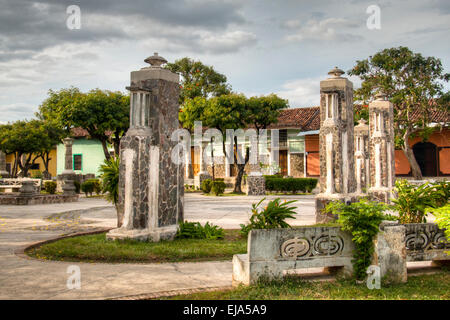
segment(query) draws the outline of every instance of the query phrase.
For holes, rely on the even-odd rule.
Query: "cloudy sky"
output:
[[[211,65],[226,75],[234,91],[252,95],[275,93],[288,99],[292,108],[318,105],[319,81],[327,77],[327,72],[336,65],[347,71],[353,66],[356,60],[365,58],[381,49],[403,45],[426,56],[440,57],[447,73],[450,67],[450,0],[390,0],[371,1],[349,0],[134,0],[0,0],[0,121],[5,122],[32,117],[49,90],[75,86],[85,91],[95,88],[126,91],[130,71],[145,67],[144,59],[156,51],[170,61],[187,56]],[[369,30],[366,23],[370,15],[366,11],[370,5],[377,5],[381,10],[381,30]],[[69,29],[66,22],[69,16],[66,11],[69,5],[78,5],[81,10],[81,29]],[[352,79],[357,87],[359,79]]]

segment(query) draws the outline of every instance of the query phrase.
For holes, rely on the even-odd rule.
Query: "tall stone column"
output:
[[[369,159],[368,144],[369,128],[364,119],[360,119],[357,126],[354,127],[355,147],[355,167],[356,189],[356,194],[362,196],[366,195],[368,187],[369,173]]]
[[[178,222],[183,220],[184,178],[184,164],[177,164],[171,158],[172,151],[176,144],[171,138],[172,133],[179,128],[178,114],[179,108],[178,102],[179,96],[179,75],[161,67],[167,61],[156,53],[144,61],[152,65],[131,73],[130,96],[130,128],[120,142],[120,161],[118,223],[119,228],[111,230],[107,235],[107,239],[122,239],[126,238],[147,241],[172,240],[176,234]]]
[[[327,215],[323,212],[324,207],[331,201],[354,201],[355,197],[354,193],[356,188],[354,164],[354,142],[353,103],[353,84],[346,78],[342,77],[344,72],[336,67],[328,73],[331,77],[320,82],[320,116],[321,122],[319,136],[320,152],[319,150],[320,162],[320,192],[316,197],[316,222],[319,223],[335,219],[334,217]]]
[[[75,173],[73,169],[73,155],[72,148],[74,139],[69,137],[64,139],[63,138],[63,142],[65,147],[65,160],[64,171],[61,173],[64,175],[74,175]]]
[[[3,178],[8,178],[9,176],[9,174],[6,169],[6,156],[4,152],[2,151],[0,151],[0,177]]]
[[[386,94],[380,93],[376,95],[374,102],[369,103],[369,143],[370,165],[370,179],[369,196],[373,199],[385,202],[389,202],[389,200],[392,196],[392,190],[395,180],[394,136],[393,117],[393,106],[391,102],[386,99]]]
[[[249,162],[250,172],[247,178],[247,195],[265,195],[265,179],[262,174],[260,166],[259,147],[259,143],[258,136],[254,137],[251,136],[250,139],[251,146],[250,151],[251,152]]]
[[[209,159],[208,155],[206,153],[206,149],[208,145],[209,141],[202,141],[199,147],[200,153],[200,170],[198,174],[194,179],[194,183],[197,187],[201,188],[201,185],[204,180],[208,179],[212,179],[212,176],[209,174],[208,169],[208,163],[207,159]]]

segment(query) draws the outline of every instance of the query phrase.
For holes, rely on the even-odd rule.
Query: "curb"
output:
[[[50,243],[55,242],[62,239],[69,238],[86,235],[91,235],[106,232],[115,228],[104,228],[98,230],[68,234],[36,242],[17,248],[14,252],[15,255],[21,258],[37,261],[45,262],[45,261],[28,256],[25,252],[27,250],[31,249]],[[63,262],[64,264],[64,261],[59,261],[51,260],[52,264],[54,262]]]
[[[230,290],[234,288],[231,286],[223,286],[221,287],[204,287],[189,289],[182,289],[166,291],[161,291],[153,293],[126,296],[104,299],[107,300],[146,300],[157,299],[163,297],[171,297],[180,295],[184,295],[196,293],[216,291]]]

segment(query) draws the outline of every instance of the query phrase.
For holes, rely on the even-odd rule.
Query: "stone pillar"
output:
[[[68,137],[68,138],[63,139],[63,141],[65,148],[65,160],[64,171],[61,173],[64,175],[74,175],[75,173],[73,169],[73,161],[72,148],[74,139]]]
[[[386,221],[380,224],[380,230],[375,240],[375,250],[373,260],[373,264],[380,267],[380,277],[384,283],[401,283],[407,281],[407,265],[406,242],[405,240],[406,230],[405,226],[392,221]]]
[[[200,153],[200,170],[197,176],[195,177],[194,182],[195,186],[201,188],[201,185],[204,180],[208,179],[212,179],[212,176],[209,174],[208,169],[207,159],[211,158],[206,154],[206,148],[209,142],[207,141],[202,141],[200,147],[199,145]]]
[[[260,166],[259,147],[259,143],[258,136],[251,136],[250,139],[251,146],[250,151],[251,152],[249,162],[250,172],[247,178],[247,195],[265,195],[265,179],[262,174]]]
[[[8,178],[9,176],[9,174],[6,169],[6,156],[4,152],[2,151],[0,151],[0,177],[3,178]]]
[[[319,136],[320,152],[319,150],[320,162],[320,192],[316,197],[316,222],[321,223],[335,219],[335,217],[325,215],[323,211],[324,207],[331,201],[353,201],[355,197],[354,193],[356,189],[354,163],[354,140],[353,135],[354,131],[353,114],[353,84],[346,78],[342,77],[344,72],[336,67],[328,73],[331,77],[320,82],[320,116],[321,122]]]
[[[184,178],[184,165],[175,163],[171,158],[172,151],[177,142],[171,140],[172,133],[179,128],[178,114],[179,108],[179,75],[161,67],[167,61],[156,53],[144,61],[151,65],[140,70],[131,72],[131,86],[126,88],[130,91],[130,128],[120,142],[120,161],[118,223],[119,228],[111,230],[107,235],[107,239],[122,239],[126,238],[147,241],[172,240],[176,234],[178,222],[183,220]]]
[[[364,119],[360,119],[357,126],[356,125],[354,129],[355,145],[355,167],[356,189],[356,194],[360,196],[366,195],[368,187],[369,171],[368,143],[369,129],[367,123]]]
[[[393,105],[388,101],[383,93],[378,93],[374,101],[369,104],[369,145],[370,165],[369,196],[373,199],[385,202],[389,202],[389,200],[392,196],[392,189],[394,185],[395,177],[394,140],[393,115]]]

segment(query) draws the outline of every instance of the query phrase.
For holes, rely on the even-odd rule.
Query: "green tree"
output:
[[[129,126],[129,96],[119,92],[105,91],[98,89],[91,90],[87,93],[82,93],[76,88],[71,88],[58,91],[49,90],[49,96],[40,107],[38,117],[46,120],[57,127],[68,131],[72,128],[76,127],[80,127],[88,131],[90,137],[101,142],[106,160],[111,158],[108,148],[108,143],[114,146],[115,155],[119,153],[120,138],[126,133]]]
[[[196,97],[202,97],[206,98],[231,93],[231,86],[227,82],[227,77],[224,75],[218,72],[211,66],[205,65],[201,62],[186,57],[178,60],[173,63],[169,63],[164,67],[174,72],[180,74],[182,77],[181,82],[180,101],[180,105],[184,105],[186,100],[195,98]]]
[[[11,124],[2,125],[0,128],[0,149],[7,154],[14,154],[14,163],[12,173],[14,177],[18,176],[20,168],[20,175],[24,177],[28,177],[28,172],[39,156],[39,154],[44,148],[43,142],[46,138],[44,131],[42,129],[42,122],[38,120],[33,120],[25,121],[17,121]]]
[[[367,104],[379,90],[383,91],[394,105],[394,126],[396,137],[396,146],[403,150],[409,162],[415,179],[422,179],[422,174],[409,143],[410,138],[420,135],[425,141],[435,129],[430,127],[431,120],[430,115],[432,111],[440,109],[449,112],[449,92],[443,93],[443,83],[449,80],[450,74],[444,72],[440,59],[433,57],[424,57],[419,53],[415,53],[405,47],[397,47],[383,50],[365,60],[357,61],[352,70],[348,71],[349,74],[359,76],[362,80],[361,88],[355,90],[355,100]]]
[[[41,133],[42,138],[40,142],[40,149],[36,154],[41,158],[44,165],[44,170],[42,173],[44,179],[50,179],[51,175],[49,171],[49,164],[52,159],[50,156],[51,151],[56,147],[67,134],[65,130],[57,126],[54,126],[50,123],[41,120],[39,129]]]
[[[259,132],[261,129],[265,129],[271,124],[276,122],[281,110],[288,107],[288,102],[273,94],[267,96],[253,97],[248,99],[242,94],[230,94],[223,95],[209,99],[207,104],[202,105],[203,111],[201,119],[206,126],[218,129],[224,137],[227,129],[243,129],[253,127]],[[235,147],[233,151],[234,165],[237,170],[237,174],[234,188],[234,192],[238,193],[242,193],[241,184],[245,166],[249,160],[249,150],[248,146],[244,152],[243,159],[238,162],[239,154],[236,147],[239,143],[235,135],[234,142]],[[225,145],[225,138],[222,141],[223,152],[227,157],[231,157]]]

